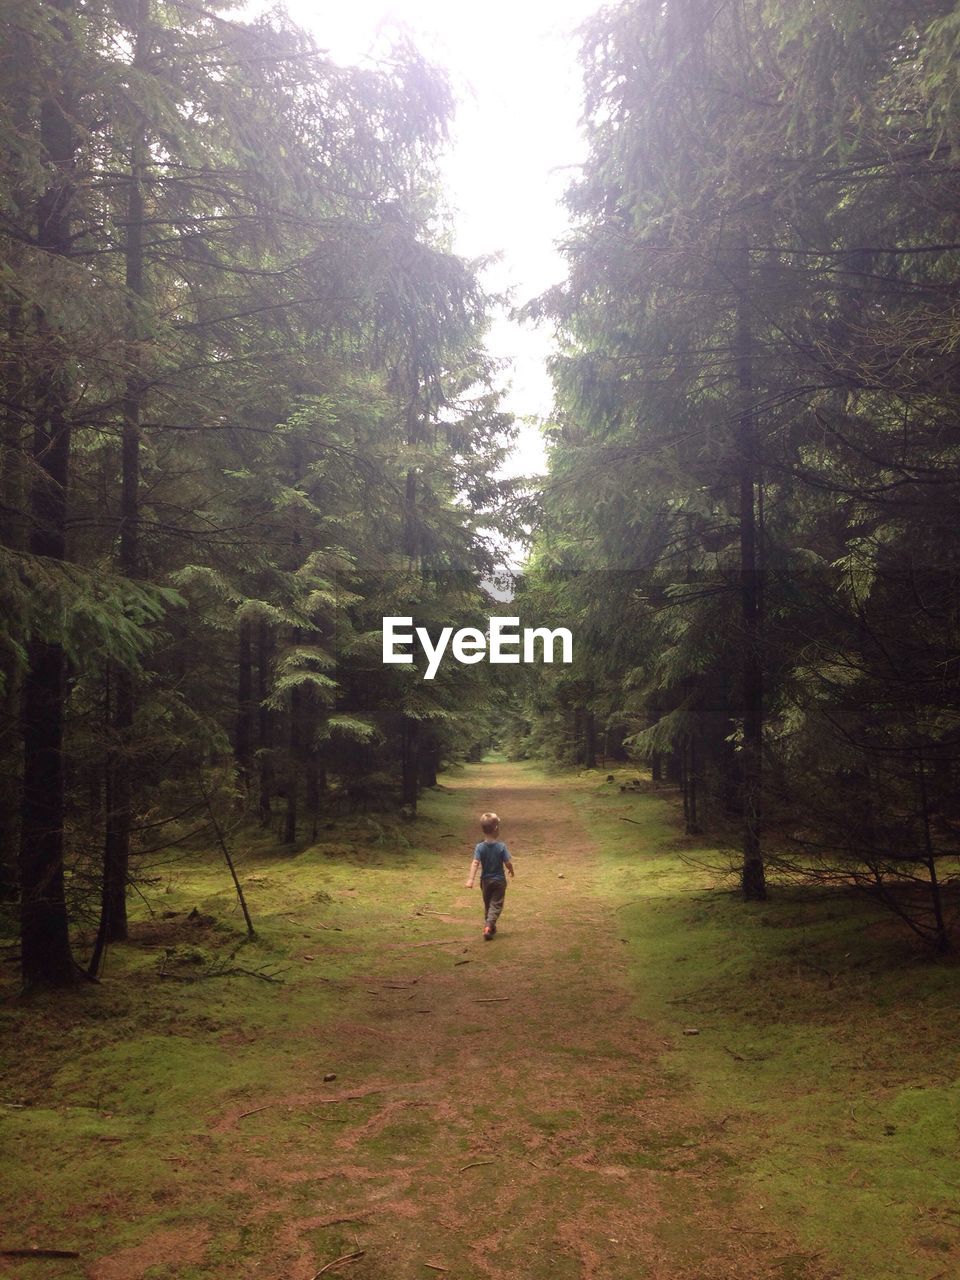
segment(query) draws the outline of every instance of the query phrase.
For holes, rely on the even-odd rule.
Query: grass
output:
[[[679,816],[673,800],[655,792],[628,795],[594,777],[576,783],[575,804],[604,853],[598,890],[609,902],[630,953],[637,1013],[672,1032],[673,1045],[661,1062],[678,1087],[692,1092],[704,1114],[720,1122],[739,1163],[760,1224],[789,1224],[802,1244],[821,1253],[852,1277],[921,1280],[949,1274],[960,1240],[958,1137],[960,1133],[960,1090],[956,1067],[957,963],[918,953],[909,937],[867,902],[806,894],[774,883],[767,904],[744,904],[696,863],[723,863],[719,851],[683,840],[686,865],[677,856]],[[786,1257],[780,1270],[787,1276],[794,1261]]]
[[[586,879],[570,863],[566,883],[601,904],[602,933],[626,959],[631,1010],[583,1035],[582,1019],[557,1036],[550,1014],[605,987],[589,932],[565,927],[539,956],[546,967],[529,980],[543,1006],[503,1034],[523,1037],[529,1063],[563,1086],[552,1098],[533,1072],[511,1078],[511,1126],[482,1090],[465,1105],[461,1050],[482,1042],[487,1025],[472,1003],[424,1057],[390,1057],[389,1093],[321,1101],[385,1082],[381,1031],[422,1025],[408,1015],[429,985],[431,1006],[457,990],[454,974],[489,980],[492,949],[479,946],[468,970],[452,967],[458,951],[414,944],[462,936],[465,927],[448,915],[466,823],[464,795],[431,791],[418,822],[341,821],[316,845],[291,854],[251,834],[235,852],[259,936],[246,942],[226,870],[212,851],[174,861],[134,911],[133,943],[111,949],[102,986],[21,1002],[10,984],[0,1008],[6,1063],[0,1103],[0,1160],[5,1171],[0,1243],[73,1246],[89,1257],[129,1249],[106,1280],[210,1280],[248,1273],[253,1258],[274,1258],[293,1221],[317,1265],[357,1247],[352,1224],[326,1223],[318,1204],[387,1206],[405,1184],[415,1203],[445,1206],[400,1232],[392,1274],[422,1274],[422,1259],[438,1259],[465,1278],[479,1273],[459,1220],[449,1218],[451,1188],[489,1214],[501,1273],[537,1280],[576,1280],[587,1248],[610,1277],[654,1275],[656,1255],[675,1260],[677,1276],[720,1274],[710,1224],[735,1215],[756,1230],[773,1280],[812,1280],[825,1274],[852,1280],[948,1280],[960,1251],[955,962],[929,959],[871,905],[774,887],[770,903],[746,906],[698,864],[719,861],[718,851],[679,836],[677,806],[667,792],[622,793],[601,774],[555,775],[511,765],[519,786],[543,787],[563,824],[572,808],[600,853]],[[657,1244],[632,1268],[609,1257],[620,1228],[589,1225],[619,1219]],[[25,1261],[10,1275],[74,1280],[89,1273],[78,1264]],[[176,1259],[139,1257],[141,1243],[163,1231],[183,1232]],[[282,975],[281,985],[246,976],[191,979],[230,957],[236,966]],[[477,1135],[498,1130],[501,1165],[474,1167]],[[644,1029],[645,1060],[623,1029],[634,1017]],[[657,1212],[635,1198],[646,1178],[656,1192]],[[599,1163],[567,1164],[567,1155],[592,1151]],[[379,1019],[369,1039],[360,1034],[373,1006]],[[439,1125],[429,1103],[454,1103]],[[375,1276],[373,1255],[350,1274]],[[205,1221],[209,1234],[193,1247],[190,1233]]]
[[[409,828],[368,820],[339,823],[326,842],[291,855],[253,835],[234,851],[257,931],[256,940],[247,941],[227,871],[213,851],[172,862],[147,905],[131,903],[131,944],[110,950],[101,986],[19,1000],[10,974],[0,1007],[0,1035],[5,1046],[0,1104],[0,1161],[4,1170],[2,1242],[97,1250],[106,1226],[113,1249],[140,1240],[150,1222],[171,1224],[169,1206],[189,1189],[192,1217],[201,1209],[222,1240],[234,1235],[239,1253],[250,1246],[232,1227],[237,1206],[210,1177],[225,1164],[238,1140],[249,1149],[281,1143],[292,1160],[319,1141],[300,1115],[273,1108],[243,1120],[242,1135],[210,1133],[211,1118],[230,1110],[256,1109],[267,1081],[270,1096],[296,1093],[304,1084],[305,1045],[316,1077],[339,1068],[340,1048],[328,1028],[361,1001],[357,983],[397,915],[397,899],[416,874],[424,915],[403,923],[409,941],[451,933],[427,912],[445,897],[433,890],[438,854],[459,816],[450,796],[438,790],[414,833],[433,850],[413,846]],[[214,961],[282,975],[281,986],[246,976],[197,978]],[[370,1068],[361,1044],[350,1045],[350,1083],[364,1081]],[[405,955],[405,970],[428,970],[438,962],[428,947]],[[343,1107],[337,1119],[359,1123],[374,1105],[361,1098]],[[18,1276],[48,1276],[50,1262],[18,1262]],[[324,1118],[322,1139],[330,1141],[341,1128]],[[194,908],[207,923],[190,923]],[[69,1262],[63,1276],[82,1274]],[[402,1141],[397,1131],[384,1144]]]

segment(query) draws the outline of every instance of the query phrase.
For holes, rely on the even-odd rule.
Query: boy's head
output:
[[[480,820],[481,829],[484,834],[489,837],[495,837],[499,831],[500,821],[496,813],[486,812],[481,815]]]

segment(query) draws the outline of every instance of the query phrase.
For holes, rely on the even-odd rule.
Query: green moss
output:
[[[856,1276],[881,1275],[892,1280],[928,1276],[935,1244],[922,1245],[917,1225],[955,1206],[958,1165],[955,1144],[960,1112],[950,1009],[956,998],[957,967],[915,955],[906,940],[891,936],[877,910],[859,900],[821,900],[773,882],[770,903],[748,906],[723,888],[722,868],[730,855],[678,838],[676,808],[657,793],[626,794],[580,782],[573,791],[582,816],[604,853],[597,891],[617,912],[618,930],[628,945],[637,1014],[663,1027],[672,1043],[662,1056],[663,1078],[691,1091],[705,1113],[722,1119],[738,1165],[762,1207],[766,1225],[788,1227],[802,1244]],[[807,1276],[810,1255],[785,1255],[772,1273],[786,1278]]]

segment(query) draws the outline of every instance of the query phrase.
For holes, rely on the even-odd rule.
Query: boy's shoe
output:
[[[491,940],[495,931],[494,927],[490,925],[485,925],[483,931],[483,938],[488,941]]]

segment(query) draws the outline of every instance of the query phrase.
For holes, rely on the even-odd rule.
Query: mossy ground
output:
[[[714,862],[717,855],[679,839],[674,803],[658,793],[624,794],[594,774],[572,779],[498,761],[448,774],[415,823],[341,822],[318,844],[291,855],[252,837],[235,851],[259,937],[246,943],[225,869],[212,852],[173,861],[134,913],[133,942],[111,950],[103,984],[69,995],[18,1001],[11,985],[0,1011],[7,1063],[0,1110],[3,1246],[52,1245],[80,1250],[80,1260],[0,1262],[0,1275],[101,1280],[208,1280],[241,1277],[306,1280],[334,1257],[364,1251],[341,1268],[355,1280],[448,1274],[459,1277],[748,1280],[752,1277],[926,1280],[954,1275],[959,1256],[955,966],[920,957],[867,908],[779,891],[769,904],[747,908],[679,854]],[[496,806],[519,866],[496,943],[481,943],[478,895],[463,889],[477,811]],[[215,963],[282,976],[278,985],[247,975],[195,979]]]
[[[917,948],[910,934],[870,902],[772,883],[769,903],[746,905],[735,892],[719,892],[717,874],[702,867],[722,865],[726,857],[692,839],[678,839],[678,808],[669,793],[650,788],[635,795],[585,777],[577,784],[576,805],[603,852],[598,889],[609,900],[628,950],[638,1013],[672,1032],[675,1040],[661,1062],[678,1087],[691,1091],[705,1115],[720,1121],[735,1150],[742,1180],[766,1225],[788,1222],[800,1243],[838,1264],[844,1276],[910,1280],[952,1276],[960,1261],[960,1093],[956,1011],[960,973],[955,958],[937,959]]]

